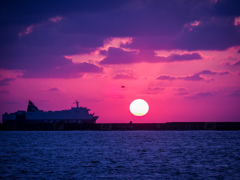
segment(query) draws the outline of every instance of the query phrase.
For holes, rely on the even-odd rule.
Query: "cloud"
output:
[[[240,60],[237,61],[232,63],[233,62],[223,62],[222,64],[226,66],[233,66],[231,67],[239,66],[240,64]]]
[[[49,18],[49,21],[52,22],[56,23],[57,22],[62,20],[64,18],[60,16],[56,16],[52,18]]]
[[[194,75],[182,77],[177,78],[180,79],[181,79],[189,81],[200,81],[205,79],[199,76],[202,74],[194,74]]]
[[[54,87],[55,88],[51,88],[46,91],[53,92],[57,92],[62,91],[58,88]]]
[[[205,81],[214,80],[212,79],[207,79],[201,76],[202,75],[217,75],[215,74],[222,75],[226,75],[230,73],[227,71],[219,72],[208,70],[204,70],[202,71],[201,71],[195,74],[188,76],[175,77],[167,75],[161,75],[156,78],[158,80],[179,80],[194,81],[198,81],[207,80]]]
[[[192,99],[207,98],[212,97],[215,95],[210,92],[199,92],[201,93],[197,93],[186,97],[188,99]]]
[[[19,32],[18,34],[20,38],[21,37],[24,35],[27,35],[33,32],[34,27],[35,26],[31,25],[30,26],[26,28],[23,32]]]
[[[198,53],[192,53],[176,54],[172,54],[168,56],[164,57],[165,56],[157,56],[157,54],[153,51],[143,51],[143,50],[138,53],[137,51],[126,51],[120,48],[116,48],[110,47],[112,48],[109,48],[107,53],[107,57],[100,61],[100,64],[126,64],[137,63],[146,62],[151,63],[170,62],[178,62],[185,61],[198,60],[202,59],[202,56]]]
[[[135,60],[136,54],[138,52],[134,51],[124,51],[123,49],[119,48],[114,48],[112,47],[108,49],[108,56],[101,61],[100,60],[100,64],[124,64],[135,63],[136,59]]]
[[[169,81],[173,80],[177,80],[175,79],[177,78],[166,75],[163,75],[159,76],[155,79],[160,80],[171,80]]]
[[[117,74],[112,78],[115,79],[128,79],[132,80],[137,79],[137,78],[130,74],[123,73],[119,73]]]
[[[178,54],[172,54],[166,59],[170,59],[168,60],[172,62],[177,61],[186,61],[197,60],[202,59],[201,55],[198,53],[185,53],[180,55]]]
[[[13,78],[5,78],[0,81],[0,86],[10,85],[10,82],[16,80]]]
[[[174,88],[173,90],[175,91],[174,95],[185,95],[189,94],[188,90],[185,88]]]
[[[240,90],[235,90],[237,91],[231,92],[233,93],[228,96],[232,97],[240,97]]]
[[[214,80],[212,79],[207,79],[203,77],[200,76],[203,75],[217,75],[215,74],[222,75],[226,75],[230,73],[228,71],[220,72],[213,71],[209,70],[204,70],[200,72],[190,76],[180,77],[177,79],[181,79],[189,81],[198,81],[205,80],[209,81],[210,80]]]
[[[153,86],[155,87],[148,87],[147,91],[143,93],[146,94],[155,95],[159,93],[162,93],[165,89],[165,87]]]
[[[232,65],[235,66],[240,66],[240,60],[236,62]]]
[[[231,73],[228,71],[222,71],[224,72],[220,72],[217,74],[222,75],[227,75]]]
[[[97,39],[100,37],[106,38],[113,37],[133,37],[133,44],[128,44],[137,49],[149,49],[153,50],[162,49],[186,49],[190,50],[205,49],[224,49],[235,45],[239,45],[240,41],[237,28],[234,25],[234,19],[240,16],[235,7],[239,7],[239,2],[227,2],[227,0],[218,1],[217,3],[211,3],[214,1],[193,1],[195,2],[173,0],[165,1],[129,1],[125,0],[119,1],[106,0],[98,1],[77,1],[61,2],[54,0],[50,2],[33,2],[28,0],[20,3],[16,0],[1,3],[1,9],[2,15],[0,19],[2,29],[1,36],[4,38],[2,42],[6,42],[10,43],[18,41],[17,33],[34,24],[40,24],[43,22],[49,22],[47,28],[41,29],[44,32],[37,38],[40,42],[44,39],[48,43],[53,42],[52,38],[60,44],[69,43],[67,37],[73,41],[72,48],[76,42],[72,36],[85,35]],[[77,41],[81,46],[88,41]],[[32,33],[28,34],[29,37],[38,32],[34,30]],[[185,25],[188,25],[193,29],[190,31]],[[52,22],[56,21],[59,23],[49,23],[50,18]],[[32,42],[37,42],[33,37]],[[64,17],[64,21],[59,18]],[[226,7],[230,8],[227,11]]]
[[[3,91],[0,91],[0,94],[10,94],[10,92],[5,90],[1,90]]]
[[[161,91],[166,89],[164,87],[160,87],[156,86],[157,87],[149,87],[148,90],[153,91]]]
[[[69,61],[69,62],[60,66],[53,67],[46,70],[39,69],[36,71],[37,70],[32,70],[30,69],[24,73],[23,78],[81,78],[84,74],[85,73],[101,73],[103,72],[103,68],[90,63],[82,62],[84,63],[74,63],[71,61]]]
[[[236,9],[240,3],[224,0],[212,3],[214,1],[193,1],[195,2],[174,0],[164,1],[129,1],[125,0],[119,1],[106,0],[98,1],[77,1],[61,2],[54,0],[50,2],[33,2],[29,0],[22,2],[15,0],[2,3],[0,9],[2,13],[0,17],[0,39],[1,57],[0,67],[6,69],[17,70],[23,70],[27,73],[23,77],[57,77],[66,78],[82,77],[84,72],[75,70],[75,66],[69,65],[63,56],[85,54],[101,50],[100,54],[106,56],[99,64],[125,64],[146,62],[150,63],[167,62],[178,62],[196,60],[202,59],[201,53],[192,51],[201,50],[222,50],[234,46],[240,45],[239,25],[235,26],[234,23],[236,19],[240,14]],[[177,50],[188,50],[192,52],[181,54],[172,54],[168,56],[157,56],[154,50]],[[128,39],[128,41],[120,43],[120,48],[116,48],[113,43],[110,48],[103,50],[106,40],[115,38]],[[67,66],[66,70],[63,70],[63,66]],[[68,70],[74,70],[71,74]],[[57,72],[55,68],[60,67]]]

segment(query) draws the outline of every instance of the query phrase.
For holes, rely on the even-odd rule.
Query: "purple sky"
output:
[[[77,98],[81,106],[86,106],[101,117],[96,122],[148,122],[191,121],[240,121],[240,10],[240,1],[230,0],[107,0],[51,1],[47,0],[25,1],[9,0],[0,2],[0,47],[0,113],[10,113],[19,110],[26,110],[28,100],[32,100],[39,109],[46,110],[54,110],[69,109]],[[129,106],[132,100],[141,98],[148,102],[150,108],[148,114],[142,117],[134,117],[129,110]]]

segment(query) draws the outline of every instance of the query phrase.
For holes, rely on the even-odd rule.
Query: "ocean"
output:
[[[240,131],[0,131],[1,144],[0,149],[0,179],[100,179],[240,179]]]

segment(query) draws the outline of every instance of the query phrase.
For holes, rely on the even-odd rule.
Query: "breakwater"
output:
[[[0,130],[51,130],[49,131],[56,130],[97,130],[106,131],[106,130],[110,131],[133,130],[153,130],[157,131],[166,130],[240,130],[240,122],[178,122],[156,123],[133,123],[129,122],[131,123],[105,123],[88,124],[86,123],[80,124],[52,123],[44,123],[40,124],[36,123],[29,124],[31,123],[14,123],[0,124]]]

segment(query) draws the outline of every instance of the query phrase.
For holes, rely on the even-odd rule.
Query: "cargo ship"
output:
[[[94,124],[98,118],[98,116],[95,116],[94,113],[89,113],[90,109],[89,109],[85,107],[79,107],[79,102],[77,101],[75,102],[76,106],[77,107],[72,107],[71,109],[58,111],[47,111],[39,110],[34,104],[34,103],[29,100],[27,111],[18,111],[10,114],[6,113],[2,115],[2,120],[3,124],[15,123],[34,124],[44,124],[46,123],[50,124],[54,123],[75,124],[81,124],[85,123],[90,124]]]

